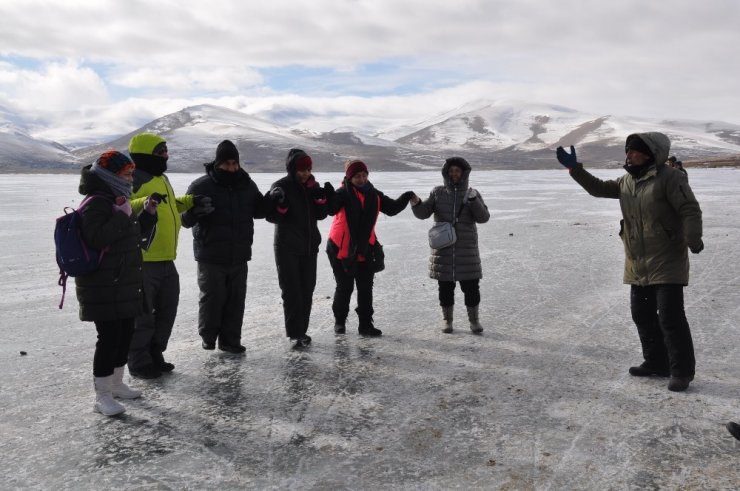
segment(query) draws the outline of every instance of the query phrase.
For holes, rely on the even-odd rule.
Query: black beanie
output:
[[[628,137],[626,141],[625,148],[625,154],[630,150],[637,151],[652,158],[654,158],[653,152],[651,150],[643,140],[637,135],[633,134]]]
[[[239,163],[239,153],[235,145],[229,140],[224,140],[217,146],[215,162],[216,165],[228,160],[235,160]]]

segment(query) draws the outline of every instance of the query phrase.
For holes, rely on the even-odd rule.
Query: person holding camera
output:
[[[166,140],[159,135],[144,132],[133,136],[129,143],[129,153],[136,166],[133,176],[133,191],[131,197],[131,204],[135,212],[140,212],[147,197],[154,193],[162,197],[156,213],[158,217],[157,233],[149,249],[144,251],[142,270],[144,277],[144,290],[148,308],[136,320],[128,360],[129,372],[136,377],[146,379],[158,378],[163,372],[171,372],[175,365],[166,361],[164,357],[175,321],[179,303],[180,287],[179,274],[175,265],[178,241],[181,225],[180,214],[195,206],[200,206],[207,201],[207,197],[190,195],[176,196],[166,173],[169,154]]]
[[[622,213],[620,236],[624,245],[625,257],[623,282],[630,285],[630,303],[632,318],[636,326],[641,343],[644,360],[641,365],[629,367],[629,374],[638,377],[653,376],[670,377],[668,387],[669,391],[685,391],[695,376],[695,358],[692,337],[684,309],[684,288],[689,282],[689,262],[688,251],[697,254],[703,250],[702,231],[702,212],[684,174],[666,165],[671,140],[659,131],[629,134],[625,144],[625,174],[614,180],[601,180],[589,173],[577,159],[574,146],[569,153],[560,146],[556,151],[557,160],[569,170],[571,177],[591,195],[596,197],[619,199]]]

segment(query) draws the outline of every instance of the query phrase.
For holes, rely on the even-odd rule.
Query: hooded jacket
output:
[[[628,173],[614,180],[603,181],[593,176],[579,165],[570,171],[571,176],[592,196],[619,199],[622,215],[619,234],[623,242],[625,252],[624,283],[639,286],[663,284],[676,284],[687,285],[689,280],[688,247],[697,248],[702,242],[702,212],[685,175],[680,171],[665,164],[670,150],[670,141],[664,134],[656,132],[634,134],[645,142],[654,156],[652,163],[645,164],[648,168],[638,177]]]
[[[448,158],[442,169],[443,185],[434,188],[427,199],[412,207],[412,211],[417,218],[425,219],[434,214],[434,221],[454,223],[457,239],[456,243],[444,249],[431,249],[429,272],[431,278],[440,281],[458,281],[482,279],[482,270],[478,242],[477,223],[486,223],[490,217],[490,213],[480,194],[473,200],[465,201],[471,169],[470,164],[459,158],[454,164],[462,167],[462,177],[456,185],[451,182],[448,174],[451,163]]]
[[[90,165],[82,169],[79,191],[83,195],[94,195],[99,197],[92,199],[82,212],[82,223],[81,227],[83,238],[90,247],[100,250],[108,248],[102,256],[98,269],[87,275],[75,278],[77,296],[79,304],[79,316],[82,321],[108,321],[133,318],[142,313],[144,308],[142,261],[141,250],[151,236],[157,221],[157,216],[144,213],[128,216],[122,212],[113,210],[114,196],[112,191],[100,178],[90,171]]]
[[[193,230],[193,246],[195,260],[199,262],[229,266],[237,265],[251,260],[254,229],[254,218],[265,218],[265,199],[248,173],[241,168],[227,180],[221,179],[215,167],[215,162],[204,164],[206,174],[192,182],[187,191],[187,195],[203,195],[211,197],[212,205],[215,209],[212,213],[198,217],[190,209],[182,214],[182,225]]]
[[[275,202],[270,202],[266,217],[268,221],[275,224],[274,237],[274,249],[277,254],[288,254],[305,256],[318,254],[321,237],[317,224],[317,220],[323,220],[327,215],[326,197],[323,188],[319,187],[313,177],[310,187],[303,184],[296,178],[296,162],[307,154],[300,151],[290,154],[286,159],[286,176],[272,184],[271,190],[277,187],[281,188],[285,195],[285,204],[281,207]]]
[[[148,196],[156,192],[165,197],[166,201],[161,202],[157,207],[158,227],[156,236],[149,249],[144,252],[144,262],[171,261],[176,260],[179,233],[181,224],[180,214],[193,206],[192,196],[184,196],[176,197],[173,189],[168,179],[164,173],[167,169],[167,158],[152,154],[160,144],[166,144],[166,140],[158,135],[150,133],[141,133],[132,137],[129,143],[129,153],[136,166],[134,173],[133,193],[131,197],[131,204],[135,212],[140,213]]]

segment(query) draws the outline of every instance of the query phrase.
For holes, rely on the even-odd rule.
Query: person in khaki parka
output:
[[[603,181],[590,174],[576,158],[575,149],[572,145],[570,154],[559,146],[556,153],[559,162],[569,170],[571,177],[592,196],[619,199],[623,217],[620,232],[625,252],[624,283],[631,285],[631,311],[642,345],[644,363],[628,369],[632,376],[670,376],[668,389],[672,391],[685,391],[695,376],[695,358],[692,338],[684,310],[683,287],[688,284],[689,276],[688,250],[696,254],[703,250],[702,231],[702,212],[684,173],[665,164],[670,148],[670,141],[666,135],[658,132],[629,134],[626,141],[625,175],[613,180]]]

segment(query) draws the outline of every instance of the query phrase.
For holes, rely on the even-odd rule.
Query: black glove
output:
[[[333,195],[335,193],[335,189],[331,183],[327,181],[327,182],[324,183],[323,187],[324,191],[327,196]]]
[[[167,202],[167,194],[163,195],[159,193],[155,192],[149,196],[149,198],[158,202],[168,203]]]
[[[479,195],[479,193],[473,188],[469,188],[466,194],[466,201],[474,201]]]
[[[269,194],[271,199],[276,202],[280,205],[283,205],[285,202],[285,194],[282,188],[280,187],[274,187],[274,188],[270,190]]]
[[[562,146],[556,149],[556,155],[559,162],[565,167],[569,169],[572,169],[578,166],[575,148],[572,146],[570,147],[571,153],[566,152]]]
[[[689,246],[690,251],[695,254],[697,254],[701,252],[704,248],[703,240],[699,239],[699,244],[693,247]]]
[[[413,196],[415,196],[415,193],[412,191],[405,191],[400,197],[403,201],[407,202],[410,201]]]
[[[196,207],[205,207],[212,206],[212,201],[211,197],[204,195],[196,195],[194,196],[193,197],[193,206]]]
[[[212,205],[212,201],[211,197],[204,195],[194,195],[193,198],[193,206],[190,211],[194,214],[199,217],[212,213],[215,209]]]

